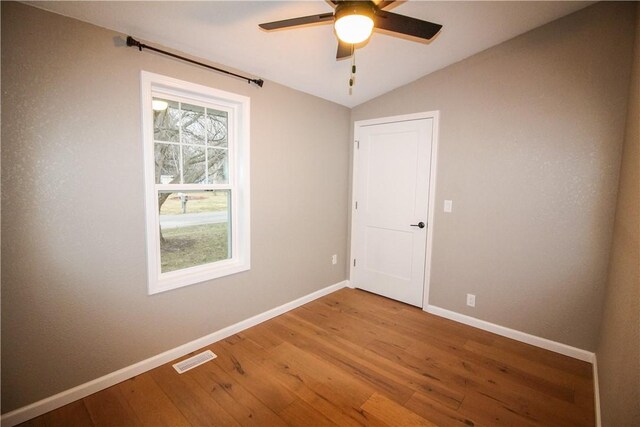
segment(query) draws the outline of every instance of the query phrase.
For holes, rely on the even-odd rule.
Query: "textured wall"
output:
[[[584,349],[595,351],[610,248],[627,102],[634,29],[634,4],[602,2],[572,14],[418,80],[353,109],[352,121],[431,110],[441,111],[433,258],[431,276],[430,304]],[[475,309],[465,305],[465,293],[477,294]],[[443,199],[453,199],[453,213],[442,212]]]
[[[2,412],[6,412],[129,365],[345,279],[349,109],[269,82],[261,89],[247,83],[157,55],[123,46],[120,34],[20,4],[2,2],[2,254]],[[141,69],[233,92],[251,97],[251,172],[252,268],[249,272],[152,296],[146,294],[145,222],[139,78]],[[331,254],[338,253],[339,265],[331,266]]]
[[[636,13],[636,34],[634,60],[627,118],[625,139],[621,169],[611,258],[610,262],[606,298],[597,356],[603,427],[640,426],[640,254],[639,250],[640,238],[640,28],[640,6]]]

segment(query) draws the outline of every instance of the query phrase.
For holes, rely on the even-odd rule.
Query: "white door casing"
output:
[[[435,161],[437,157],[437,133],[438,111],[355,122],[355,143],[354,150],[351,255],[351,281],[353,286],[420,307],[427,307],[433,226],[433,210],[435,195]],[[420,223],[424,223],[424,228],[419,228]]]

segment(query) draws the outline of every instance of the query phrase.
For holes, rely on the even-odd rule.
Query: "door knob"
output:
[[[420,222],[417,224],[410,224],[410,226],[414,227],[425,228],[425,224],[424,222]]]

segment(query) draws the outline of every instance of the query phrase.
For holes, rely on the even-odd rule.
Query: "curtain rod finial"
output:
[[[141,52],[142,49],[142,46],[140,42],[136,40],[132,37],[131,36],[127,36],[126,42],[127,46],[131,47],[132,46],[137,46]]]

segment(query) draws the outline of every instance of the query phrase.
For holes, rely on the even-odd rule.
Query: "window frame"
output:
[[[229,92],[149,72],[142,70],[141,77],[142,121],[145,195],[146,240],[147,252],[148,295],[150,295],[250,270],[250,136],[250,98]],[[155,167],[154,120],[151,106],[154,95],[182,101],[211,106],[228,112],[227,144],[228,150],[228,184],[156,184]],[[161,268],[158,197],[159,191],[179,191],[230,190],[231,230],[231,258],[210,263],[162,273]]]

